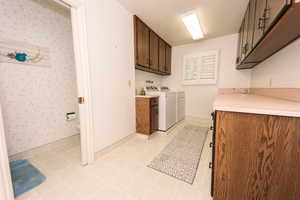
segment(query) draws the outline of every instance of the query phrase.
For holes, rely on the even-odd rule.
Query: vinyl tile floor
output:
[[[149,163],[172,139],[181,127],[190,122],[182,122],[166,133],[157,132],[148,139],[147,139],[136,134],[126,140],[108,151],[96,154],[96,158],[94,164],[84,167],[80,165],[80,152],[79,145],[64,149],[59,152],[47,152],[28,159],[47,176],[47,180],[41,185],[17,198],[17,200],[154,200],[211,200],[210,193],[211,175],[211,171],[208,166],[211,159],[211,150],[209,146],[212,134],[209,132],[203,151],[195,180],[193,186],[147,167]]]

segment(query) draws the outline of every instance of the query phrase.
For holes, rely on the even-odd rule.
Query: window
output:
[[[202,53],[193,54],[184,56],[183,67],[183,85],[188,85],[213,84],[217,84],[218,66],[219,54],[219,50],[213,50],[215,51],[200,52]]]

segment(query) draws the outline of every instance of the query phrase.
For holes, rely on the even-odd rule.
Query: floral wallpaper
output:
[[[76,80],[72,39],[72,30],[69,10],[57,4],[50,0],[0,0],[0,38],[5,38],[18,41],[26,42],[31,44],[49,48],[51,60],[51,67],[47,68],[27,65],[0,63],[0,103],[3,109],[4,120],[8,149],[10,155],[29,150],[36,147],[76,134],[76,129],[78,125],[78,120],[70,121],[66,121],[65,116],[67,112],[74,112],[78,113]]]

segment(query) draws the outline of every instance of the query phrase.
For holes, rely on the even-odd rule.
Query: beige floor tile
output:
[[[205,144],[195,180],[193,185],[191,185],[159,172],[147,167],[149,163],[173,138],[181,127],[188,122],[178,124],[166,133],[157,132],[148,139],[137,136],[132,137],[118,146],[107,152],[98,156],[94,164],[83,168],[80,164],[80,151],[79,146],[69,145],[61,153],[57,152],[54,153],[48,152],[33,157],[29,160],[47,176],[46,182],[36,188],[21,196],[16,200],[111,200],[192,200],[211,200],[210,195],[210,182],[211,172],[207,165],[211,159],[211,149],[208,147],[211,140],[211,133]]]

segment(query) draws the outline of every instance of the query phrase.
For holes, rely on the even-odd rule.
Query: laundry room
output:
[[[0,0],[0,200],[200,200],[300,200],[300,78],[300,19],[300,0],[102,0]]]

